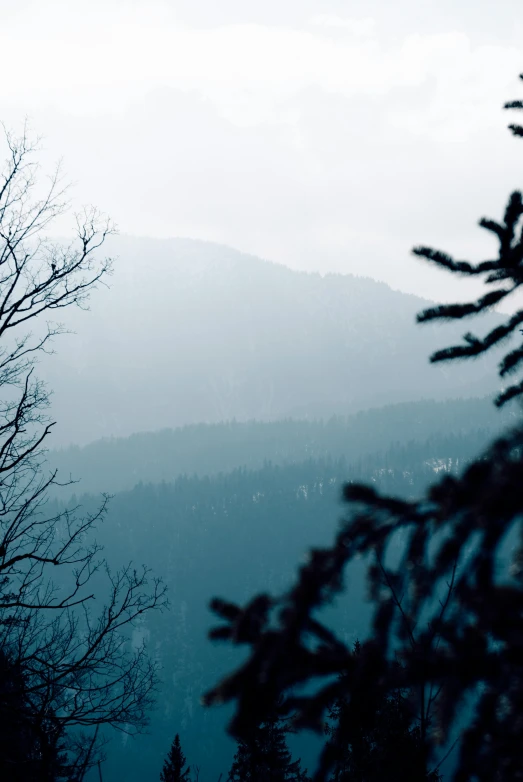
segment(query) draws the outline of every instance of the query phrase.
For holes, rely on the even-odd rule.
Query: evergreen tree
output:
[[[186,758],[182,751],[180,741],[179,734],[176,735],[163,766],[160,776],[160,782],[189,782],[190,767],[184,768],[186,764]]]
[[[329,721],[326,727],[326,733],[329,737],[328,748],[332,761],[332,782],[383,782],[396,782],[428,780],[436,782],[441,778],[436,772],[428,777],[425,773],[420,731],[407,692],[400,689],[388,692],[375,683],[371,686],[366,683],[349,697],[347,693],[350,689],[350,674],[342,671],[338,678],[342,689],[328,712]],[[361,644],[356,641],[352,654],[358,659],[361,655]]]
[[[288,708],[297,710],[295,726],[322,731],[326,708],[341,695],[358,696],[364,682],[391,694],[399,690],[414,691],[420,705],[419,726],[425,773],[434,759],[436,773],[449,751],[457,732],[458,754],[455,782],[515,782],[523,779],[523,537],[523,426],[520,419],[516,428],[497,440],[459,476],[444,475],[416,502],[383,495],[373,486],[351,483],[343,489],[349,512],[332,546],[312,551],[290,590],[279,597],[257,596],[243,608],[216,599],[213,610],[226,622],[210,636],[252,646],[252,654],[242,666],[206,695],[206,703],[236,701],[238,705],[229,729],[237,738],[246,735],[252,724],[282,692],[309,684],[306,696],[288,698]],[[516,191],[510,196],[502,223],[482,218],[479,224],[499,239],[498,257],[475,264],[454,260],[447,254],[424,247],[415,248],[415,254],[457,274],[481,277],[496,288],[472,303],[436,306],[419,314],[418,321],[465,318],[487,310],[523,286],[523,195]],[[317,616],[318,609],[330,602],[343,589],[345,567],[362,555],[366,560],[373,614],[370,637],[362,644],[361,662]],[[523,310],[519,310],[481,339],[468,331],[462,344],[441,350],[430,358],[433,362],[476,357],[523,330]],[[499,376],[508,377],[523,366],[523,346],[520,338],[499,363]],[[508,385],[496,398],[497,407],[523,395],[522,380]],[[316,776],[324,780],[331,771],[335,757],[327,741]],[[465,706],[474,706],[465,721],[457,722]],[[343,681],[331,679],[341,670],[347,671]],[[521,125],[512,125],[513,134],[523,136]],[[506,107],[523,109],[523,101],[515,101]],[[322,682],[310,693],[310,682]]]
[[[10,782],[52,782],[76,780],[75,769],[66,751],[65,731],[50,707],[44,711],[32,702],[20,664],[9,659],[5,652],[0,651],[0,779]]]
[[[272,711],[264,720],[257,725],[247,738],[240,740],[229,775],[230,782],[306,782],[307,778],[306,772],[302,772],[300,760],[293,761],[287,744],[285,735],[287,731],[285,724],[279,713],[280,702],[279,706]]]

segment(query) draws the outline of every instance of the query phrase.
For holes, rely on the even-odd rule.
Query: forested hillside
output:
[[[74,334],[63,336],[58,354],[41,359],[39,372],[53,390],[51,412],[58,420],[50,441],[52,445],[83,444],[107,436],[121,436],[190,424],[231,420],[279,420],[285,418],[325,418],[398,402],[486,395],[497,387],[493,358],[479,358],[472,367],[433,367],[426,361],[428,353],[463,336],[462,324],[414,329],[415,313],[431,302],[393,290],[383,283],[350,275],[300,273],[220,245],[180,239],[166,241],[110,236],[106,250],[119,258],[108,291],[101,291],[93,301],[90,314],[73,310],[62,317]],[[482,329],[500,321],[492,312],[483,316]]]
[[[127,438],[106,438],[82,447],[74,446],[50,452],[48,456],[49,465],[58,469],[62,480],[71,475],[78,483],[73,489],[77,492],[114,492],[132,488],[138,482],[152,482],[171,481],[183,474],[204,476],[233,470],[238,467],[259,468],[268,460],[275,464],[291,464],[309,459],[344,458],[351,462],[394,448],[393,462],[399,458],[400,448],[414,441],[420,443],[415,462],[420,465],[426,456],[444,456],[452,452],[467,458],[485,445],[494,433],[513,420],[510,410],[497,411],[488,398],[436,402],[431,400],[393,405],[361,412],[350,416],[337,416],[325,421],[290,420],[271,422],[226,422],[215,424],[198,424],[172,430],[135,434]],[[60,492],[65,496],[69,489]]]
[[[169,589],[170,611],[148,617],[135,632],[134,641],[146,638],[162,668],[162,683],[149,734],[131,741],[116,736],[108,748],[108,758],[104,766],[104,779],[155,779],[175,731],[180,733],[188,762],[201,766],[202,779],[215,780],[230,767],[234,746],[224,731],[228,710],[206,710],[199,704],[200,695],[239,658],[234,651],[209,643],[206,636],[212,618],[206,608],[213,593],[229,599],[244,599],[263,588],[276,593],[289,584],[293,563],[301,559],[310,546],[325,544],[335,531],[341,514],[341,485],[347,480],[370,480],[385,491],[405,497],[417,497],[441,469],[456,473],[464,467],[464,454],[471,456],[479,444],[477,431],[389,447],[354,463],[338,458],[311,459],[286,465],[265,464],[260,470],[241,469],[213,476],[182,476],[169,483],[140,483],[130,491],[117,493],[110,503],[108,517],[102,528],[107,554],[115,565],[131,558],[136,564],[144,562],[164,576]],[[334,625],[348,641],[364,634],[368,620],[361,564],[349,571],[350,592],[332,611]],[[309,761],[313,757],[315,742],[297,742],[296,753]],[[72,499],[88,510],[94,509],[99,499],[92,495]]]

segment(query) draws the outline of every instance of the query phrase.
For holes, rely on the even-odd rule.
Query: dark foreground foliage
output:
[[[279,598],[261,593],[243,608],[215,599],[211,606],[225,623],[211,632],[211,637],[250,646],[249,659],[205,696],[206,704],[235,701],[237,708],[229,729],[238,739],[246,736],[283,693],[290,692],[286,699],[287,712],[294,715],[294,728],[323,732],[327,711],[341,699],[358,704],[402,690],[410,693],[411,719],[418,723],[422,757],[416,779],[426,779],[435,773],[456,740],[456,780],[523,780],[523,549],[522,522],[523,426],[519,427],[496,441],[459,477],[446,476],[430,487],[420,501],[406,501],[383,495],[366,484],[347,484],[343,493],[349,510],[332,546],[311,551],[308,561],[300,568],[293,587]],[[440,306],[419,314],[418,321],[461,318],[488,310],[523,284],[522,195],[518,192],[511,194],[502,223],[484,219],[479,223],[499,238],[499,257],[476,265],[454,261],[450,256],[422,246],[413,252],[458,274],[486,276],[485,282],[496,288],[473,303]],[[357,655],[317,617],[317,610],[330,603],[344,588],[344,572],[350,561],[364,556],[373,611],[372,632]],[[463,344],[437,352],[432,362],[477,356],[511,336],[523,321],[521,310],[481,339],[467,332]],[[523,347],[520,343],[507,351],[498,368],[502,379],[521,367]],[[336,763],[331,741],[326,742],[317,771],[317,780],[328,778]],[[523,380],[505,388],[495,402],[500,406],[523,393]],[[306,685],[305,694],[295,695],[297,685]],[[522,135],[520,126],[511,126],[515,135]],[[521,101],[506,106],[521,109]]]
[[[35,709],[27,693],[27,684],[20,664],[10,660],[3,650],[0,654],[0,778],[12,782],[40,782],[40,780],[73,780],[74,769],[68,765],[64,744],[64,732],[53,711],[49,708],[43,711]]]
[[[360,688],[361,699],[354,696],[350,697],[346,694],[350,689],[350,673],[345,671],[338,676],[341,693],[328,712],[328,723],[325,730],[329,737],[327,747],[332,766],[332,778],[334,782],[384,782],[404,782],[409,779],[423,779],[425,759],[420,727],[413,719],[407,691],[400,689],[392,691],[373,687],[366,691]],[[352,652],[357,660],[362,654],[361,644],[357,641]],[[439,782],[441,776],[435,771],[427,778],[432,782]]]
[[[302,770],[300,760],[293,760],[287,745],[286,736],[288,727],[281,715],[281,700],[260,724],[255,725],[249,735],[239,741],[237,750],[228,777],[229,782],[308,782],[307,772]]]

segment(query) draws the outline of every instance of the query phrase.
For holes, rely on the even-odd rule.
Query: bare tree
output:
[[[96,256],[107,236],[114,231],[110,223],[94,209],[85,210],[76,220],[76,239],[68,245],[46,239],[44,233],[68,207],[66,190],[59,166],[42,191],[37,158],[38,142],[32,142],[26,126],[19,137],[5,131],[8,154],[0,180],[0,646],[9,660],[23,671],[24,702],[35,721],[44,724],[51,713],[61,736],[67,728],[109,725],[131,732],[143,729],[156,681],[155,665],[148,659],[143,643],[133,648],[129,631],[143,613],[165,605],[165,591],[159,579],[152,578],[148,568],[129,565],[115,572],[110,569],[95,538],[95,529],[106,513],[107,496],[94,514],[82,515],[78,507],[59,512],[51,511],[47,489],[59,482],[57,474],[45,469],[45,441],[54,425],[48,414],[49,393],[35,373],[38,357],[52,349],[52,339],[64,331],[63,325],[49,321],[55,311],[75,305],[86,308],[89,295],[111,273],[111,260]]]

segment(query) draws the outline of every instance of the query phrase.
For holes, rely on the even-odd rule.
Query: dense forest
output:
[[[175,729],[183,740],[183,749],[190,763],[200,766],[203,780],[228,773],[235,747],[224,731],[228,715],[203,709],[199,701],[200,695],[239,658],[234,650],[218,649],[205,639],[211,619],[208,609],[209,584],[224,598],[244,600],[262,588],[277,593],[290,585],[294,563],[302,558],[308,546],[325,546],[336,530],[341,513],[340,492],[345,480],[368,480],[384,491],[406,498],[418,496],[441,471],[456,475],[489,440],[488,430],[473,430],[464,434],[451,434],[389,447],[351,463],[345,458],[328,457],[281,465],[267,463],[259,469],[240,468],[212,475],[182,475],[169,482],[141,482],[130,490],[119,492],[112,498],[102,530],[106,553],[111,562],[126,561],[145,562],[165,578],[170,600],[170,611],[151,615],[138,625],[161,664],[162,674],[156,710],[152,714],[148,735],[126,742],[118,739],[110,749],[105,766],[106,777],[117,779],[119,772],[127,778],[143,778],[160,767]],[[346,639],[354,642],[368,631],[369,614],[362,568],[357,566],[351,569],[351,603],[334,608],[332,622]],[[312,766],[315,756],[309,741],[291,741],[294,752]],[[69,506],[80,504],[86,512],[96,509],[98,496],[86,495],[71,498]],[[386,428],[381,433],[384,444],[391,439]]]

